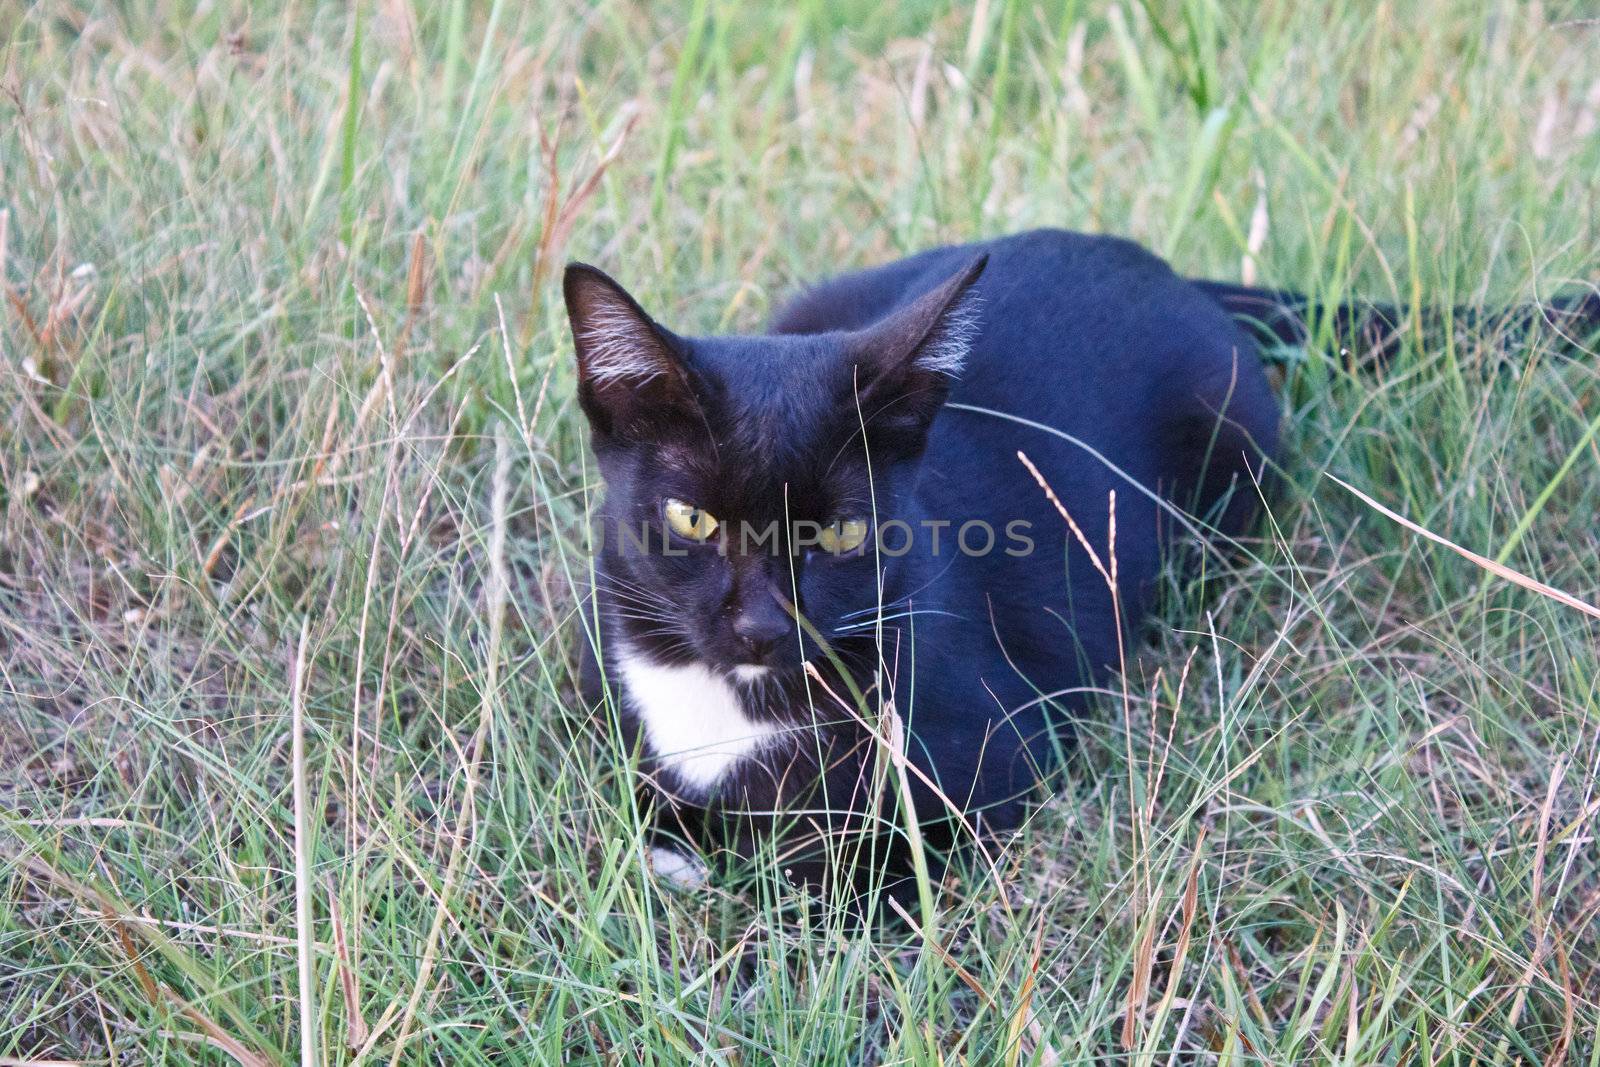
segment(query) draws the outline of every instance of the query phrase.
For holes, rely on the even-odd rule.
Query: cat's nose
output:
[[[778,643],[790,633],[791,621],[778,604],[771,602],[743,609],[733,620],[732,629],[753,662],[758,662],[768,657]]]

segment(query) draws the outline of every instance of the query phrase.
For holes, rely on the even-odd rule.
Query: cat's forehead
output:
[[[696,371],[705,379],[704,413],[718,439],[764,464],[783,463],[786,452],[803,456],[837,438],[840,425],[851,423],[852,367],[836,335],[711,338],[695,342],[691,357]]]
[[[663,445],[655,458],[663,467],[705,486],[721,498],[756,506],[788,491],[806,494],[851,486],[859,447],[858,421],[853,414],[850,368],[833,337],[781,336],[696,340],[689,359],[703,387],[701,406],[706,421],[702,431]]]
[[[842,337],[836,333],[811,335],[767,335],[700,338],[690,342],[688,358],[694,369],[736,405],[775,412],[788,410],[811,414],[810,407],[816,403],[818,388],[837,389],[846,360]]]

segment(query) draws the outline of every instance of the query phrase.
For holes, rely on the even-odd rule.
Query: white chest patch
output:
[[[686,786],[709,792],[737,761],[752,755],[767,745],[780,728],[774,724],[751,719],[745,712],[735,689],[724,679],[699,664],[672,666],[657,664],[623,649],[618,658],[628,700],[641,722],[649,748],[664,767],[670,767]]]

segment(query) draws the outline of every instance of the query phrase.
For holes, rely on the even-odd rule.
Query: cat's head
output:
[[[880,547],[898,548],[882,525],[903,515],[911,478],[953,377],[959,374],[974,327],[971,288],[985,265],[979,258],[882,320],[860,330],[805,334],[684,338],[661,326],[616,282],[593,267],[574,263],[566,270],[564,291],[576,347],[578,392],[606,488],[596,531],[606,540],[602,585],[631,634],[668,660],[697,662],[741,681],[794,671],[819,652],[818,637],[839,648],[871,630],[859,623],[877,602]]]

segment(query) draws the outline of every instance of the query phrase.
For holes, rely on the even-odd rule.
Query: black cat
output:
[[[902,802],[908,795],[923,837],[939,848],[1017,824],[1030,791],[1057,759],[1061,718],[1120,665],[1124,638],[1146,618],[1162,560],[1177,531],[1192,541],[1196,516],[1224,536],[1241,533],[1260,500],[1260,480],[1278,445],[1279,408],[1258,360],[1257,344],[1211,294],[1128,240],[1039,230],[979,244],[943,248],[820,284],[779,313],[767,335],[685,339],[656,324],[619,285],[591,266],[569,266],[564,290],[576,344],[579,396],[606,488],[596,527],[597,660],[587,669],[586,696],[597,703],[608,686],[666,822],[701,844],[750,854],[763,834],[780,833],[786,869],[814,883],[843,868],[896,878],[908,871]],[[1018,454],[1023,452],[1076,525],[1076,534]],[[889,751],[898,743],[908,759],[903,776]],[[828,857],[842,842],[865,858]]]

